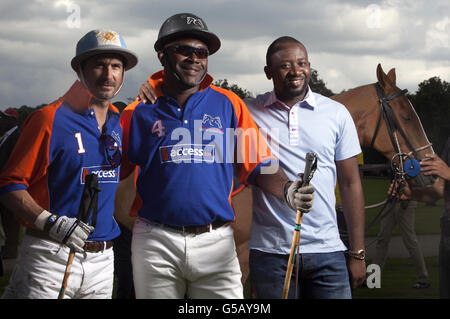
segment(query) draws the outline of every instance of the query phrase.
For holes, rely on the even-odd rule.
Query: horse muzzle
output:
[[[409,158],[404,162],[404,166],[403,168],[408,182],[411,188],[417,188],[430,187],[435,183],[436,177],[435,175],[424,175],[420,170],[420,162],[413,158]]]

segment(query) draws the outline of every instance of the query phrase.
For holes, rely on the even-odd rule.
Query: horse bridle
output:
[[[411,157],[412,154],[417,160],[420,160],[420,157],[417,152],[432,146],[432,144],[430,143],[424,146],[415,149],[403,130],[396,120],[394,115],[392,109],[389,104],[389,101],[406,94],[408,92],[407,88],[402,90],[389,96],[388,97],[381,86],[378,81],[375,85],[380,104],[380,112],[372,140],[369,148],[373,148],[374,143],[378,133],[381,123],[381,119],[384,118],[387,128],[389,136],[395,152],[395,154],[391,161],[398,155],[401,163],[402,161],[402,156]],[[411,151],[412,152],[406,153],[402,153],[396,132],[398,131]],[[400,170],[403,170],[402,165],[400,165]]]
[[[381,86],[378,81],[375,85],[380,104],[380,112],[377,123],[371,143],[369,148],[373,148],[374,143],[378,133],[381,123],[381,119],[384,118],[386,123],[387,128],[390,139],[395,151],[397,154],[402,153],[399,145],[397,137],[395,132],[397,131],[401,134],[407,145],[412,151],[407,154],[413,154],[415,158],[420,158],[417,153],[419,151],[431,146],[431,144],[415,149],[403,130],[396,120],[393,114],[392,109],[388,102],[400,96],[404,95],[408,92],[407,88],[402,90],[387,97]]]
[[[420,159],[418,152],[432,146],[431,142],[427,145],[415,149],[403,130],[398,123],[389,104],[389,101],[406,94],[409,90],[405,89],[386,97],[386,94],[378,81],[375,85],[380,105],[380,112],[370,146],[372,149],[381,124],[382,117],[385,120],[389,136],[394,149],[395,153],[391,160],[391,166],[395,174],[394,181],[398,181],[396,191],[397,195],[401,195],[404,186],[406,182],[405,177],[406,173],[403,164],[404,157],[409,157],[410,159],[412,154],[418,161]],[[366,231],[373,226],[385,216],[388,206],[397,200],[391,196],[395,189],[392,189],[381,210],[373,220],[366,228]],[[397,135],[397,131],[401,134],[407,145],[410,148],[411,152],[407,153],[403,153],[401,150]],[[400,164],[396,169],[394,166],[394,160],[398,155]]]

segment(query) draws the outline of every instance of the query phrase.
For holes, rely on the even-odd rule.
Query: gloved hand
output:
[[[70,218],[66,216],[60,216],[44,211],[37,219],[42,221],[45,218],[45,223],[41,229],[45,232],[49,234],[49,236],[59,242],[63,243],[76,252],[83,252],[86,239],[94,230],[95,228],[75,218]]]
[[[303,181],[301,176],[295,181],[286,183],[285,188],[285,200],[288,206],[295,211],[300,211],[303,213],[308,213],[312,208],[314,198],[314,194],[315,190],[313,185],[301,186]]]

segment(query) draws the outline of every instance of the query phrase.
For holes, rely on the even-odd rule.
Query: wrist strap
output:
[[[39,230],[43,231],[48,219],[52,214],[46,210],[44,210],[38,215],[34,223],[34,224]]]
[[[60,216],[53,214],[47,219],[46,225],[45,223],[44,228],[44,232],[49,233],[49,232],[52,227],[56,222],[58,220]]]

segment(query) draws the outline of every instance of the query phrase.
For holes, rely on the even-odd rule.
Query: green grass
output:
[[[411,287],[417,282],[417,273],[411,258],[388,258],[384,267],[381,273],[381,288],[361,288],[353,292],[353,299],[368,299],[372,298],[395,299],[435,299],[439,298],[438,285],[438,257],[425,257],[425,261],[429,275],[431,287],[426,289],[415,289]],[[444,209],[444,200],[440,199],[435,206],[429,206],[425,203],[419,202],[416,209],[415,220],[415,230],[417,234],[440,234],[440,228],[439,221]],[[366,177],[363,181],[363,188],[366,206],[381,202],[386,199],[390,182],[388,178]],[[370,223],[380,211],[381,207],[366,210],[366,226]],[[379,231],[380,227],[379,223],[366,232],[366,236],[376,236]],[[400,235],[397,226],[394,230],[393,235]],[[368,260],[366,265],[370,265],[370,260]]]
[[[416,289],[411,287],[417,282],[417,274],[414,266],[410,258],[392,258],[388,259],[384,268],[381,273],[381,288],[361,288],[353,291],[353,298],[356,299],[439,299],[438,280],[438,257],[425,257],[425,261],[429,275],[431,286],[426,289]],[[370,265],[370,260],[366,263]]]
[[[437,206],[427,206],[426,203],[419,202],[416,209],[415,222],[415,229],[417,234],[440,234],[439,218],[444,210],[444,200],[442,199],[437,202]],[[382,202],[386,199],[388,190],[390,183],[388,178],[378,178],[366,177],[363,182],[363,188],[366,206]],[[382,207],[379,207],[366,210],[366,226],[370,223],[380,211]],[[376,236],[379,231],[380,226],[379,223],[366,232],[366,236]],[[397,228],[392,232],[395,236],[400,234]]]
[[[10,275],[9,277],[9,275],[7,276],[1,276],[0,279],[0,296],[2,295],[5,288],[8,284]]]

